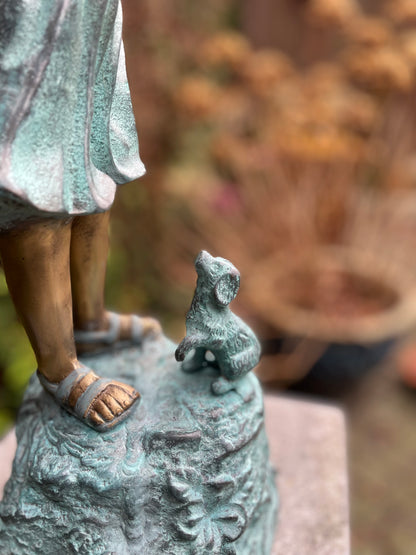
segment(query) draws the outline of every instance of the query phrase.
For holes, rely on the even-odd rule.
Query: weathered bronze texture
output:
[[[186,322],[187,334],[178,347],[175,354],[177,361],[183,361],[182,369],[187,372],[193,372],[203,369],[207,364],[207,351],[211,352],[221,373],[221,377],[212,382],[212,389],[215,394],[223,394],[237,386],[239,379],[243,377],[258,364],[260,356],[260,344],[252,330],[241,319],[231,312],[229,305],[236,296],[239,288],[240,280],[240,273],[230,262],[220,257],[215,258],[205,251],[201,251],[195,262],[195,266],[198,276],[197,284],[191,307],[187,315]],[[184,360],[187,353],[193,349],[193,355]]]
[[[87,399],[88,388],[100,378],[91,371],[85,376],[81,373],[74,336],[72,312],[77,316],[75,320],[80,332],[89,334],[88,344],[81,344],[81,350],[100,350],[103,346],[102,335],[95,341],[94,332],[106,336],[110,314],[104,310],[104,287],[108,242],[108,213],[64,220],[42,220],[0,234],[0,251],[8,285],[17,311],[31,342],[37,360],[39,373],[46,379],[41,382],[64,408],[87,423],[102,430],[107,429],[103,424],[121,422],[121,415],[139,399],[139,394],[129,386],[116,381],[101,383],[102,387],[96,387],[96,392],[86,410],[76,409],[80,398]],[[120,340],[130,341],[132,316],[117,316],[120,324],[109,346]],[[145,334],[160,332],[160,325],[151,318],[144,318],[135,338],[137,344]],[[57,399],[53,384],[58,384],[72,374],[74,378],[65,393]]]
[[[209,365],[201,372],[190,374],[181,371],[174,357],[175,345],[163,336],[145,338],[140,346],[83,357],[83,363],[94,367],[101,376],[110,377],[116,369],[121,379],[142,392],[142,403],[123,423],[104,434],[100,434],[71,417],[44,392],[35,376],[31,381],[17,422],[18,458],[0,504],[0,553],[18,555],[55,554],[101,555],[108,553],[123,555],[199,554],[270,555],[278,501],[273,472],[268,461],[268,444],[263,421],[263,399],[260,385],[254,373],[249,373],[241,380],[246,386],[219,396],[213,395],[210,388],[213,377],[218,376],[218,369]]]
[[[108,243],[109,208],[113,202],[116,186],[141,176],[145,170],[138,153],[138,144],[126,73],[122,40],[121,6],[119,0],[99,0],[92,2],[73,0],[3,0],[0,12],[0,251],[9,289],[17,311],[34,350],[38,365],[38,373],[45,388],[64,408],[93,427],[102,430],[118,422],[140,396],[134,389],[117,381],[104,381],[78,362],[76,344],[80,351],[103,349],[122,340],[135,343],[146,334],[161,331],[155,320],[109,316],[104,307],[104,288]],[[74,325],[80,341],[74,342]]]

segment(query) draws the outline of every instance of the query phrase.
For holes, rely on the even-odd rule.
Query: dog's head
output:
[[[240,272],[227,260],[219,257],[215,258],[205,251],[201,251],[198,256],[195,262],[195,266],[198,276],[197,290],[200,300],[211,303],[218,307],[226,307],[236,297],[240,283]]]

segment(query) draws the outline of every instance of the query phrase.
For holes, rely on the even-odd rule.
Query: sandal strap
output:
[[[93,370],[83,365],[79,367],[74,369],[68,376],[58,383],[51,382],[46,378],[37,369],[37,375],[40,382],[46,391],[51,394],[58,403],[70,413],[96,430],[101,431],[107,430],[125,419],[131,411],[136,401],[122,413],[116,417],[111,421],[100,424],[94,424],[87,415],[92,404],[108,385],[114,383],[113,379],[102,378],[98,377]],[[80,396],[73,408],[68,405],[68,398],[76,384],[88,374],[93,374],[97,379],[92,382]]]
[[[110,345],[115,343],[118,340],[120,332],[120,317],[117,313],[111,312],[107,312],[109,327],[105,330],[74,330],[74,338],[77,344],[102,343]]]
[[[143,338],[143,327],[142,320],[139,316],[135,315],[130,315],[131,321],[131,341],[135,343],[141,343],[141,342]]]
[[[83,417],[86,417],[89,409],[91,405],[102,392],[112,381],[112,380],[104,378],[100,378],[91,384],[87,388],[81,395],[78,399],[74,408],[74,413]]]
[[[37,374],[38,378],[44,389],[54,396],[61,404],[65,404],[74,386],[87,375],[94,372],[86,366],[82,365],[78,368],[75,368],[71,373],[58,383],[51,382],[37,370]]]
[[[92,374],[98,378],[89,385],[86,389],[80,396],[71,412],[80,417],[85,417],[89,408],[94,401],[112,380],[104,378],[100,378],[90,369],[83,365],[75,369],[65,378],[57,384],[50,382],[38,371],[37,374],[42,385],[62,406],[68,410],[67,401],[73,389],[79,381],[89,374]]]
[[[95,331],[75,330],[74,335],[75,341],[78,345],[94,343],[99,343],[109,345],[113,345],[119,341],[124,341],[120,339],[121,317],[119,314],[112,312],[107,312],[109,325],[108,329]],[[130,315],[130,337],[125,340],[136,344],[140,344],[143,338],[143,325],[140,317],[136,315]]]

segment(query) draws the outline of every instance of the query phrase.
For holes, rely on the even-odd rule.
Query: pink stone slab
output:
[[[278,471],[277,482],[280,499],[280,505],[275,543],[272,555],[348,555],[350,550],[349,512],[345,422],[344,415],[340,409],[323,404],[279,396],[265,395],[266,427],[269,440],[272,461]]]
[[[16,439],[15,434],[13,429],[0,441],[0,498],[2,498],[3,493],[3,489],[6,482],[11,473],[12,463],[16,448]]]

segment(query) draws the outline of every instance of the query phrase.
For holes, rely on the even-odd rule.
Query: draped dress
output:
[[[8,230],[24,219],[50,217],[67,218],[71,216],[98,213],[109,209],[114,199],[116,186],[140,177],[145,171],[138,149],[138,143],[127,78],[122,40],[122,14],[119,0],[0,0],[0,231]]]

